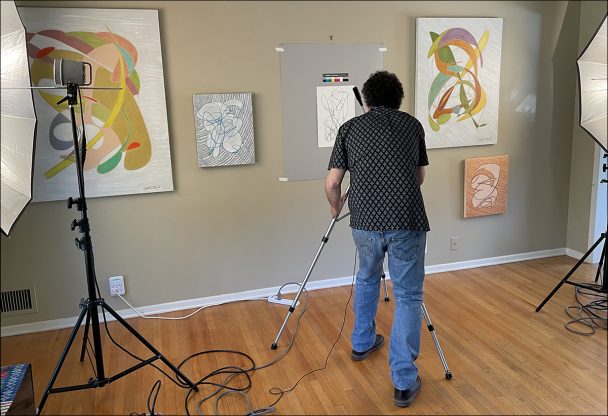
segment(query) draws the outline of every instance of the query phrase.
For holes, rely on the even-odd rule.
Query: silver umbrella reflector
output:
[[[1,1],[1,125],[1,228],[3,233],[8,234],[18,217],[31,199],[32,191],[32,182],[33,160],[36,120],[32,96],[26,45],[26,33],[13,1]]]
[[[580,107],[580,124],[600,145],[605,153],[607,150],[607,80],[608,76],[607,57],[608,52],[607,41],[607,21],[605,17],[598,30],[577,61],[579,73]]]

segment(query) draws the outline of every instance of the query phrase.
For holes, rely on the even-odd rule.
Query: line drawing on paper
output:
[[[342,124],[355,116],[354,94],[352,91],[353,86],[327,86],[323,87],[317,87],[317,119],[318,125],[318,147],[333,147],[339,129]]]

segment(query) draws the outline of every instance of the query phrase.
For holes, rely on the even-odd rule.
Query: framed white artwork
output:
[[[193,99],[198,167],[207,167],[255,164],[254,132],[253,123],[252,93],[225,93],[223,94],[194,94]]]
[[[150,10],[20,7],[19,11],[27,32],[28,46],[32,84],[37,87],[54,87],[53,62],[60,59],[90,63],[91,88],[81,88],[80,105],[75,107],[78,129],[82,130],[82,120],[85,126],[87,153],[84,169],[86,195],[90,197],[170,191],[173,186],[158,14],[157,10]],[[57,104],[66,94],[65,89],[38,89],[33,92],[38,118],[33,186],[35,202],[65,199],[78,193],[70,115],[67,103]]]
[[[423,125],[425,130],[427,148],[437,148],[497,144],[502,28],[502,18],[417,18],[416,23],[416,84],[415,115]]]

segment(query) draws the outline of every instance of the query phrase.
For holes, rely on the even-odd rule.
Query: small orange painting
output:
[[[508,186],[508,155],[502,155],[500,156],[494,156],[469,159],[465,160],[464,197],[464,217],[467,218],[489,215],[501,214],[505,213],[507,208]]]

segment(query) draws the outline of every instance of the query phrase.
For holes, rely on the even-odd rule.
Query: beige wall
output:
[[[567,241],[567,247],[580,253],[585,253],[595,239],[593,235],[595,216],[595,194],[597,185],[595,168],[596,166],[597,152],[599,148],[591,137],[579,126],[579,106],[578,85],[576,85],[575,110],[574,114],[570,185],[570,194],[568,214]],[[581,1],[578,49],[580,55],[590,40],[606,14],[607,6],[606,2],[600,1]]]
[[[430,165],[423,189],[432,230],[428,238],[427,265],[433,265],[565,247],[576,74],[574,62],[578,52],[579,4],[563,2],[324,2],[322,9],[317,2],[110,2],[21,2],[17,5],[66,7],[147,8],[159,10],[175,192],[89,199],[89,206],[97,274],[103,294],[117,310],[126,307],[108,295],[107,280],[110,275],[125,274],[128,298],[136,305],[147,305],[269,287],[302,280],[330,219],[321,180],[284,183],[277,181],[283,174],[279,57],[274,48],[280,43],[295,43],[334,42],[382,42],[387,48],[385,68],[398,74],[406,89],[405,111],[413,112],[415,68],[415,17],[504,17],[498,145],[429,150]],[[2,289],[21,282],[36,283],[40,313],[2,319],[2,326],[78,315],[77,301],[86,294],[83,254],[75,249],[69,224],[76,211],[67,211],[65,202],[32,203],[15,227],[11,238],[1,240]],[[256,164],[251,166],[202,169],[197,167],[192,104],[192,93],[253,91],[255,120]],[[500,154],[511,155],[508,212],[503,215],[463,220],[463,159]],[[354,249],[346,223],[338,224],[310,280],[352,276]],[[525,114],[515,110],[528,94],[536,97],[536,112]],[[460,236],[460,251],[449,251],[450,236]]]

